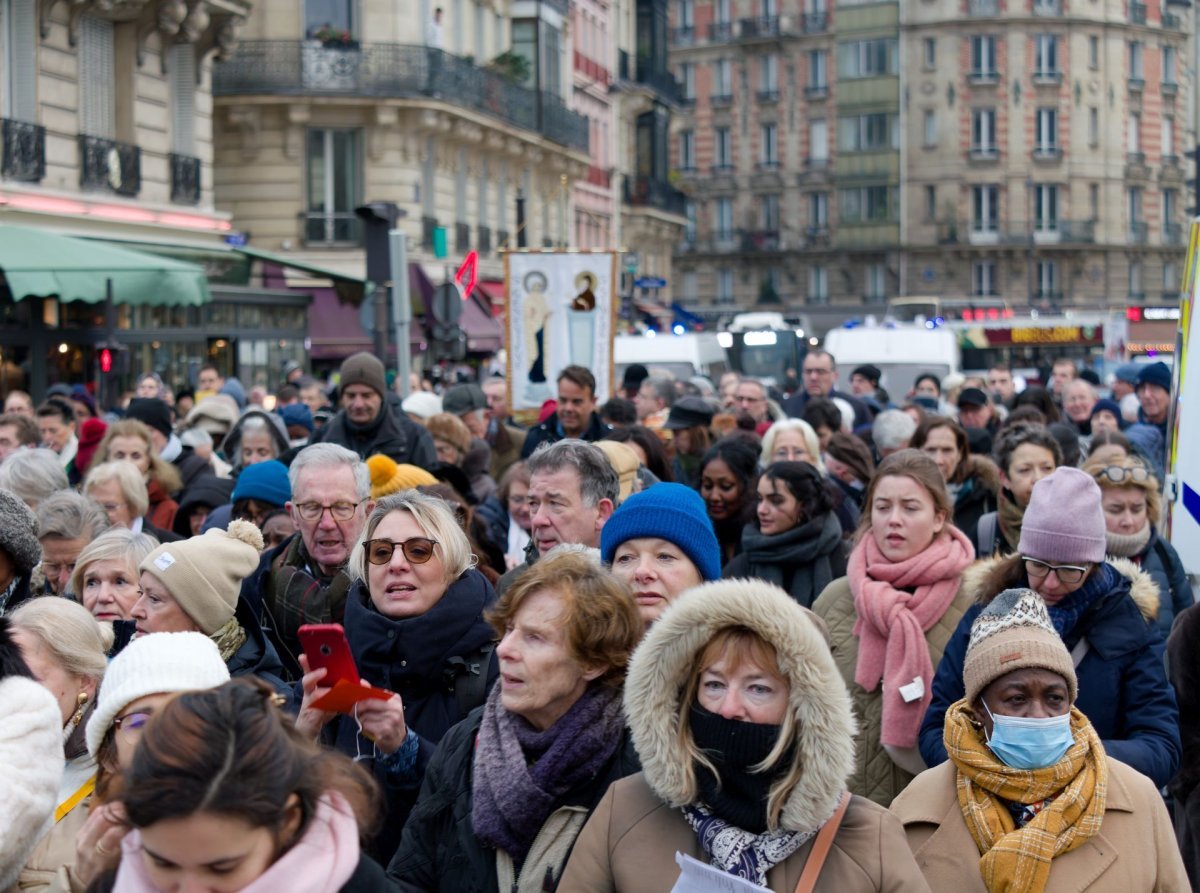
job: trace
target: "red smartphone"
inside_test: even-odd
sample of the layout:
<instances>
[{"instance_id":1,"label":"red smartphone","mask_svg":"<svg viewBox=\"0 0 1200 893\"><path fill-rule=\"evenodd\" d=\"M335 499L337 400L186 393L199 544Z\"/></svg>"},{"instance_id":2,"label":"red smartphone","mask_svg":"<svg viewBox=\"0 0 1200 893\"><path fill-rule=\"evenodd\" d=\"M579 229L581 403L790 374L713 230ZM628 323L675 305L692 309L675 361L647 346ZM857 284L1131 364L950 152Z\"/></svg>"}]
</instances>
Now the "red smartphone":
<instances>
[{"instance_id":1,"label":"red smartphone","mask_svg":"<svg viewBox=\"0 0 1200 893\"><path fill-rule=\"evenodd\" d=\"M299 627L298 636L311 671L324 666L327 670L327 674L320 684L331 687L339 681L345 681L355 685L359 684L359 675L342 624L309 624Z\"/></svg>"}]
</instances>

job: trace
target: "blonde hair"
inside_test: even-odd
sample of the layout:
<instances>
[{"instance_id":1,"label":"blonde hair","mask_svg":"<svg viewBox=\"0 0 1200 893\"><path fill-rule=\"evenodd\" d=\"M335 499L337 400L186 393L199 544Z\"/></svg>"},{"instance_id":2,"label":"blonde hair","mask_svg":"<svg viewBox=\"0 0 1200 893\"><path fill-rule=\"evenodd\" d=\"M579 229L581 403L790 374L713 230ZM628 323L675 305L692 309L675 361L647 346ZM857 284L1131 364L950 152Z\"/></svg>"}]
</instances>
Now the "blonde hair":
<instances>
[{"instance_id":1,"label":"blonde hair","mask_svg":"<svg viewBox=\"0 0 1200 893\"><path fill-rule=\"evenodd\" d=\"M101 681L107 666L107 651L112 647L114 636L111 626L99 623L82 605L64 598L44 597L30 600L13 610L9 616L13 626L37 638L55 661L67 674Z\"/></svg>"},{"instance_id":2,"label":"blonde hair","mask_svg":"<svg viewBox=\"0 0 1200 893\"><path fill-rule=\"evenodd\" d=\"M1162 503L1157 480L1153 472L1139 458L1128 456L1120 459L1106 460L1101 457L1085 462L1081 469L1094 477L1102 491L1115 491L1128 489L1141 490L1146 500L1147 517L1150 523L1157 527L1161 521ZM1122 483L1113 482L1104 472L1108 467L1114 467L1129 471L1140 469L1147 473L1147 477L1141 482L1127 476Z\"/></svg>"},{"instance_id":3,"label":"blonde hair","mask_svg":"<svg viewBox=\"0 0 1200 893\"><path fill-rule=\"evenodd\" d=\"M821 453L818 436L812 426L807 422L801 419L784 419L772 424L763 437L762 443L761 462L764 467L768 466L776 461L773 456L775 444L778 435L790 431L799 431L803 438L806 450L812 459L811 464L824 474L825 470Z\"/></svg>"},{"instance_id":4,"label":"blonde hair","mask_svg":"<svg viewBox=\"0 0 1200 893\"><path fill-rule=\"evenodd\" d=\"M476 565L476 557L472 552L470 542L455 518L454 510L441 498L411 488L385 497L378 501L368 520L361 539L354 547L347 566L348 571L355 580L368 580L365 543L372 538L379 525L386 516L395 512L406 512L411 515L424 535L436 542L445 571L448 584Z\"/></svg>"},{"instance_id":5,"label":"blonde hair","mask_svg":"<svg viewBox=\"0 0 1200 893\"><path fill-rule=\"evenodd\" d=\"M110 461L91 466L83 483L83 492L87 496L94 486L115 481L135 517L143 517L149 509L149 501L146 483L135 465L126 461Z\"/></svg>"},{"instance_id":6,"label":"blonde hair","mask_svg":"<svg viewBox=\"0 0 1200 893\"><path fill-rule=\"evenodd\" d=\"M727 661L727 669L732 670L747 664L752 664L784 681L791 688L787 678L780 668L776 648L754 631L745 627L734 626L719 630L696 655L680 703L677 721L677 741L682 751L685 793L689 802L693 802L699 797L694 765L701 763L719 779L719 773L695 743L691 732L690 711L696 702L701 677L706 669L723 658ZM762 763L748 768L753 773L765 773L776 768L783 771L770 788L767 803L767 824L769 830L777 830L784 805L804 772L797 756L789 767L778 764L793 747L797 734L796 715L789 703L780 724L780 732L776 743Z\"/></svg>"},{"instance_id":7,"label":"blonde hair","mask_svg":"<svg viewBox=\"0 0 1200 893\"><path fill-rule=\"evenodd\" d=\"M169 494L178 492L183 488L181 476L175 466L161 458L154 445L151 429L144 423L136 419L123 419L109 425L97 449L94 461L101 462L109 461L108 452L115 437L138 437L145 443L149 460L149 478L158 482L164 491Z\"/></svg>"},{"instance_id":8,"label":"blonde hair","mask_svg":"<svg viewBox=\"0 0 1200 893\"><path fill-rule=\"evenodd\" d=\"M123 560L129 566L131 577L135 580L139 577L138 566L142 560L160 545L157 539L145 533L136 533L124 528L111 528L93 540L79 553L70 581L71 590L78 598L82 598L85 577L88 567L94 562L118 559Z\"/></svg>"}]
</instances>

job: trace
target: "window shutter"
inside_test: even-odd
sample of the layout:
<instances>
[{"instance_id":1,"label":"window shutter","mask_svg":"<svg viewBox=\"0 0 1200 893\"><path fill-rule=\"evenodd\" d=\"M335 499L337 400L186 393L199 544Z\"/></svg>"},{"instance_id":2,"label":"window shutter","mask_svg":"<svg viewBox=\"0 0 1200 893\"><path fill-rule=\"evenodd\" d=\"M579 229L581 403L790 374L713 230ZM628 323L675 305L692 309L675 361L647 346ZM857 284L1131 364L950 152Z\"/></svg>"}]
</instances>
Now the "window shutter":
<instances>
[{"instance_id":1,"label":"window shutter","mask_svg":"<svg viewBox=\"0 0 1200 893\"><path fill-rule=\"evenodd\" d=\"M7 46L9 62L6 77L9 84L9 100L7 114L14 119L34 123L38 120L36 84L37 80L37 47L39 43L36 6L36 0L9 0L7 7Z\"/></svg>"},{"instance_id":2,"label":"window shutter","mask_svg":"<svg viewBox=\"0 0 1200 893\"><path fill-rule=\"evenodd\" d=\"M114 38L113 23L90 15L82 15L79 25L80 121L81 132L90 136L112 139L115 132L114 61Z\"/></svg>"},{"instance_id":3,"label":"window shutter","mask_svg":"<svg viewBox=\"0 0 1200 893\"><path fill-rule=\"evenodd\" d=\"M171 144L173 153L189 156L195 155L195 108L196 68L194 46L190 44L172 44L168 50L168 73L170 88L171 114Z\"/></svg>"}]
</instances>

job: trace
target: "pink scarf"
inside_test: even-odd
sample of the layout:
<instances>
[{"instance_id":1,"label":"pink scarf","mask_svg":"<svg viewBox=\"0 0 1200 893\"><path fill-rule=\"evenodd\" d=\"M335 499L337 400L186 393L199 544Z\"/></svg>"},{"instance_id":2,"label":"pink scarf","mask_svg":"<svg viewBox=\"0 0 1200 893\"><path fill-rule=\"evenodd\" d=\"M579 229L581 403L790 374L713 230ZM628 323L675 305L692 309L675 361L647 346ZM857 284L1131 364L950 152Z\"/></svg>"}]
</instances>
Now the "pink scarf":
<instances>
[{"instance_id":1,"label":"pink scarf","mask_svg":"<svg viewBox=\"0 0 1200 893\"><path fill-rule=\"evenodd\" d=\"M959 589L961 572L974 561L974 549L969 539L949 523L927 548L905 561L893 563L882 554L873 536L867 533L853 550L848 561L847 573L857 615L853 633L860 638L855 681L869 692L883 682L881 740L884 745L909 748L915 745L924 714L931 700L932 662L925 633L944 615ZM906 701L899 690L920 677L924 691L918 699Z\"/></svg>"},{"instance_id":2,"label":"pink scarf","mask_svg":"<svg viewBox=\"0 0 1200 893\"><path fill-rule=\"evenodd\" d=\"M285 890L289 893L336 893L344 886L356 869L360 858L358 826L351 807L339 793L330 793L319 801L318 808L302 838L255 880L238 893L270 893ZM114 887L114 893L161 893L146 870L139 830L133 830L122 840L122 857Z\"/></svg>"}]
</instances>

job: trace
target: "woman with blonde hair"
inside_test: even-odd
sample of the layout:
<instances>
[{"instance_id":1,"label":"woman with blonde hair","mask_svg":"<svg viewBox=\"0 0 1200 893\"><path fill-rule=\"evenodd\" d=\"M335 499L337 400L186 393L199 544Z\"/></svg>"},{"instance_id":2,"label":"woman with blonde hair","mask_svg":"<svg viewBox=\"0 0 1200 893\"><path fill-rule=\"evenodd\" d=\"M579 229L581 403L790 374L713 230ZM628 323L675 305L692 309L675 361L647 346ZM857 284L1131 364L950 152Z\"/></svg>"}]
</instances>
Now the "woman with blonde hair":
<instances>
[{"instance_id":1,"label":"woman with blonde hair","mask_svg":"<svg viewBox=\"0 0 1200 893\"><path fill-rule=\"evenodd\" d=\"M136 465L146 481L149 508L146 514L147 521L154 527L167 530L172 528L178 504L171 496L183 489L181 477L175 466L161 458L155 448L151 428L136 419L126 419L109 424L92 462L129 461Z\"/></svg>"},{"instance_id":2,"label":"woman with blonde hair","mask_svg":"<svg viewBox=\"0 0 1200 893\"><path fill-rule=\"evenodd\" d=\"M143 559L159 546L159 542L148 534L138 533L122 528L111 528L100 535L80 551L71 578L70 590L98 622L111 624L116 635L118 648L127 644L135 629L132 613L140 594L138 566Z\"/></svg>"},{"instance_id":3,"label":"woman with blonde hair","mask_svg":"<svg viewBox=\"0 0 1200 893\"><path fill-rule=\"evenodd\" d=\"M132 462L122 460L92 463L80 489L84 495L92 499L103 508L113 526L151 535L160 542L173 542L181 539L178 535L154 525L146 518L150 505L146 480L138 467Z\"/></svg>"},{"instance_id":4,"label":"woman with blonde hair","mask_svg":"<svg viewBox=\"0 0 1200 893\"><path fill-rule=\"evenodd\" d=\"M66 891L76 888L72 885L76 835L85 824L96 780L96 763L87 750L85 733L107 665L107 654L113 639L112 630L97 621L82 606L63 598L45 597L28 601L10 614L12 637L36 680L51 692L60 708L65 766L53 821L33 851L17 881L17 890Z\"/></svg>"}]
</instances>

